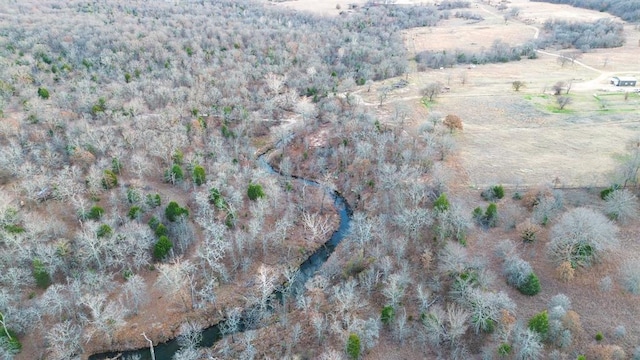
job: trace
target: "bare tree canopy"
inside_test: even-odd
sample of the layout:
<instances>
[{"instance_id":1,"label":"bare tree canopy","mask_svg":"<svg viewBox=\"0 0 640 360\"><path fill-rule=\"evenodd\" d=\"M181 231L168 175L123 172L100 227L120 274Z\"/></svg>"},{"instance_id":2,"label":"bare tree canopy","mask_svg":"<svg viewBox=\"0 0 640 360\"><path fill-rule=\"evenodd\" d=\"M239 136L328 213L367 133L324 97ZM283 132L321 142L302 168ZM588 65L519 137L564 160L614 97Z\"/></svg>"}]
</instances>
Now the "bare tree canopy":
<instances>
[{"instance_id":1,"label":"bare tree canopy","mask_svg":"<svg viewBox=\"0 0 640 360\"><path fill-rule=\"evenodd\" d=\"M564 214L556 225L554 225L551 231L551 240L548 245L548 253L552 260L558 264L564 261L569 261L574 268L578 266L587 266L598 260L603 255L605 251L615 248L619 243L617 226L614 224L602 214L592 209L580 207L569 211Z\"/></svg>"}]
</instances>

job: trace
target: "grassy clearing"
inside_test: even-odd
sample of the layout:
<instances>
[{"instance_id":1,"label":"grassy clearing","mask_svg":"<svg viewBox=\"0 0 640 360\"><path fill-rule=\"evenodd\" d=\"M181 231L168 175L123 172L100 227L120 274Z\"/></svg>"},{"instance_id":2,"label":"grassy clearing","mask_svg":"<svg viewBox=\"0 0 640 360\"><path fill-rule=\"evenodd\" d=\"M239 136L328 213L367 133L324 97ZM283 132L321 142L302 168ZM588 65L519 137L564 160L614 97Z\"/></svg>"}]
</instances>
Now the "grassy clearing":
<instances>
[{"instance_id":1,"label":"grassy clearing","mask_svg":"<svg viewBox=\"0 0 640 360\"><path fill-rule=\"evenodd\" d=\"M546 107L546 111L547 111L554 114L574 114L577 112L574 110L566 107L562 109L561 109L556 105L558 104L551 104Z\"/></svg>"},{"instance_id":2,"label":"grassy clearing","mask_svg":"<svg viewBox=\"0 0 640 360\"><path fill-rule=\"evenodd\" d=\"M555 96L548 94L537 94L539 95L528 94L522 98L529 101L539 110L552 114L584 114L599 113L603 114L628 113L640 110L640 96L636 93L628 93L625 100L625 93L604 93L600 94L596 93L591 95L584 93L573 92L568 95L564 94L560 96L570 96L571 102L562 109L560 109Z\"/></svg>"},{"instance_id":3,"label":"grassy clearing","mask_svg":"<svg viewBox=\"0 0 640 360\"><path fill-rule=\"evenodd\" d=\"M593 97L599 106L600 110L614 113L619 112L628 112L640 110L640 95L637 93L623 93L617 92L615 93L599 93L593 94Z\"/></svg>"},{"instance_id":4,"label":"grassy clearing","mask_svg":"<svg viewBox=\"0 0 640 360\"><path fill-rule=\"evenodd\" d=\"M425 98L426 99L421 99L420 103L428 109L431 110L434 106L435 105L435 101L429 101L429 100Z\"/></svg>"}]
</instances>

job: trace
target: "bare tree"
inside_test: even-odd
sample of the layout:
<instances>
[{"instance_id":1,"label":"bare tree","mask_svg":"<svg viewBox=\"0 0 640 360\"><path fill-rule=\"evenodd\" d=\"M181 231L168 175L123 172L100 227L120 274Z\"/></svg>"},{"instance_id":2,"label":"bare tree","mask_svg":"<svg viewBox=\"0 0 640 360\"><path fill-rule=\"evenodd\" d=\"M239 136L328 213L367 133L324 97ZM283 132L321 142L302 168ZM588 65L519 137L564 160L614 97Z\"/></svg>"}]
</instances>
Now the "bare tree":
<instances>
[{"instance_id":1,"label":"bare tree","mask_svg":"<svg viewBox=\"0 0 640 360\"><path fill-rule=\"evenodd\" d=\"M379 106L382 106L383 103L386 99L388 95L391 91L391 87L387 86L384 86L379 89L378 88L378 92Z\"/></svg>"},{"instance_id":2,"label":"bare tree","mask_svg":"<svg viewBox=\"0 0 640 360\"><path fill-rule=\"evenodd\" d=\"M323 339L324 335L325 325L325 318L322 313L315 312L310 316L312 326L315 332L316 337L318 341L318 343L321 343Z\"/></svg>"},{"instance_id":3,"label":"bare tree","mask_svg":"<svg viewBox=\"0 0 640 360\"><path fill-rule=\"evenodd\" d=\"M618 189L610 193L605 199L605 213L611 218L619 221L623 224L635 219L638 217L638 202L636 196L630 191L626 189Z\"/></svg>"},{"instance_id":4,"label":"bare tree","mask_svg":"<svg viewBox=\"0 0 640 360\"><path fill-rule=\"evenodd\" d=\"M401 344L404 344L404 342L410 332L406 310L403 306L400 311L396 311L399 313L394 324L393 329L393 338Z\"/></svg>"},{"instance_id":5,"label":"bare tree","mask_svg":"<svg viewBox=\"0 0 640 360\"><path fill-rule=\"evenodd\" d=\"M57 323L51 326L45 337L49 346L47 350L48 351L47 358L54 360L64 360L73 358L81 353L81 328L68 319L66 321Z\"/></svg>"},{"instance_id":6,"label":"bare tree","mask_svg":"<svg viewBox=\"0 0 640 360\"><path fill-rule=\"evenodd\" d=\"M367 244L373 239L374 225L364 212L355 212L353 215L351 225L349 232L350 237L358 244L363 247Z\"/></svg>"},{"instance_id":7,"label":"bare tree","mask_svg":"<svg viewBox=\"0 0 640 360\"><path fill-rule=\"evenodd\" d=\"M526 83L523 81L517 80L512 82L512 88L517 92L522 88L526 86Z\"/></svg>"},{"instance_id":8,"label":"bare tree","mask_svg":"<svg viewBox=\"0 0 640 360\"><path fill-rule=\"evenodd\" d=\"M89 221L84 224L81 231L77 235L76 242L79 248L78 255L83 262L89 266L95 264L99 269L103 269L105 265L105 259L104 259L107 249L107 242L97 236L97 232L99 224L93 221Z\"/></svg>"},{"instance_id":9,"label":"bare tree","mask_svg":"<svg viewBox=\"0 0 640 360\"><path fill-rule=\"evenodd\" d=\"M426 209L422 208L408 209L404 208L394 217L394 221L405 235L412 239L417 239L425 229L433 224L433 215Z\"/></svg>"},{"instance_id":10,"label":"bare tree","mask_svg":"<svg viewBox=\"0 0 640 360\"><path fill-rule=\"evenodd\" d=\"M557 62L563 67L572 60L568 57L561 55L560 54L557 58Z\"/></svg>"},{"instance_id":11,"label":"bare tree","mask_svg":"<svg viewBox=\"0 0 640 360\"><path fill-rule=\"evenodd\" d=\"M224 225L214 221L213 222L211 217L197 217L196 220L203 228L205 233L204 241L198 246L197 253L197 257L199 261L199 266L205 269L205 274L209 274L209 276L213 276L217 275L224 279L228 277L227 271L222 261L230 247L229 241L226 237L227 231Z\"/></svg>"},{"instance_id":12,"label":"bare tree","mask_svg":"<svg viewBox=\"0 0 640 360\"><path fill-rule=\"evenodd\" d=\"M416 299L418 300L421 312L426 312L430 307L432 305L437 301L437 297L432 298L432 294L430 290L423 288L422 284L418 284L416 291Z\"/></svg>"},{"instance_id":13,"label":"bare tree","mask_svg":"<svg viewBox=\"0 0 640 360\"><path fill-rule=\"evenodd\" d=\"M572 98L571 98L567 96L557 96L556 99L556 101L558 105L559 110L562 110L568 105L572 102Z\"/></svg>"},{"instance_id":14,"label":"bare tree","mask_svg":"<svg viewBox=\"0 0 640 360\"><path fill-rule=\"evenodd\" d=\"M111 341L115 329L123 324L125 320L123 320L125 312L119 303L112 301L108 301L105 293L98 293L96 294L87 294L82 299L82 303L88 310L90 318L89 317L89 322L94 328L87 332L86 336L90 339L97 330L103 334Z\"/></svg>"},{"instance_id":15,"label":"bare tree","mask_svg":"<svg viewBox=\"0 0 640 360\"><path fill-rule=\"evenodd\" d=\"M583 53L581 52L583 51L575 50L567 53L566 55L570 60L572 65L574 65L577 59L581 58Z\"/></svg>"},{"instance_id":16,"label":"bare tree","mask_svg":"<svg viewBox=\"0 0 640 360\"><path fill-rule=\"evenodd\" d=\"M259 301L260 307L262 312L266 311L267 305L268 300L271 296L276 287L277 274L275 272L271 267L261 264L258 270L257 278L259 293Z\"/></svg>"},{"instance_id":17,"label":"bare tree","mask_svg":"<svg viewBox=\"0 0 640 360\"><path fill-rule=\"evenodd\" d=\"M631 141L626 145L629 149L629 153L624 157L622 162L616 170L616 175L620 178L616 180L620 181L623 185L623 188L630 184L631 185L637 186L638 182L638 173L640 170L640 138Z\"/></svg>"},{"instance_id":18,"label":"bare tree","mask_svg":"<svg viewBox=\"0 0 640 360\"><path fill-rule=\"evenodd\" d=\"M178 342L182 348L194 349L199 345L202 340L202 325L195 321L188 321L181 324L179 331Z\"/></svg>"},{"instance_id":19,"label":"bare tree","mask_svg":"<svg viewBox=\"0 0 640 360\"><path fill-rule=\"evenodd\" d=\"M467 249L457 242L447 242L439 254L438 269L440 273L454 276L463 273L470 263L470 261Z\"/></svg>"},{"instance_id":20,"label":"bare tree","mask_svg":"<svg viewBox=\"0 0 640 360\"><path fill-rule=\"evenodd\" d=\"M158 265L159 276L156 285L163 290L170 296L180 299L185 309L192 309L195 305L195 273L196 267L188 260L181 260L178 258L171 263Z\"/></svg>"},{"instance_id":21,"label":"bare tree","mask_svg":"<svg viewBox=\"0 0 640 360\"><path fill-rule=\"evenodd\" d=\"M429 102L432 102L442 91L442 85L439 83L431 83L424 87L421 91L421 95L422 95L424 99L428 99Z\"/></svg>"},{"instance_id":22,"label":"bare tree","mask_svg":"<svg viewBox=\"0 0 640 360\"><path fill-rule=\"evenodd\" d=\"M302 215L303 215L303 223L305 227L307 235L305 238L311 243L315 243L326 238L326 235L330 233L332 229L331 228L327 217L324 217L315 213L311 214L305 211Z\"/></svg>"},{"instance_id":23,"label":"bare tree","mask_svg":"<svg viewBox=\"0 0 640 360\"><path fill-rule=\"evenodd\" d=\"M270 91L275 95L276 95L280 94L283 88L286 79L285 76L279 75L272 73L268 73L265 77L265 81Z\"/></svg>"},{"instance_id":24,"label":"bare tree","mask_svg":"<svg viewBox=\"0 0 640 360\"><path fill-rule=\"evenodd\" d=\"M358 296L356 289L356 282L352 279L341 285L334 287L334 291L333 298L337 309L339 314L346 314L356 309L361 308L367 305L367 301Z\"/></svg>"},{"instance_id":25,"label":"bare tree","mask_svg":"<svg viewBox=\"0 0 640 360\"><path fill-rule=\"evenodd\" d=\"M387 303L395 309L396 309L402 300L404 296L406 284L404 279L400 275L396 274L392 274L387 278L385 282L385 286L382 291L383 295L387 298Z\"/></svg>"},{"instance_id":26,"label":"bare tree","mask_svg":"<svg viewBox=\"0 0 640 360\"><path fill-rule=\"evenodd\" d=\"M440 346L444 345L450 348L454 348L459 345L468 327L467 321L471 315L466 310L459 306L454 304L448 304L446 312L441 306L433 306L423 319L423 330L428 342L435 346Z\"/></svg>"},{"instance_id":27,"label":"bare tree","mask_svg":"<svg viewBox=\"0 0 640 360\"><path fill-rule=\"evenodd\" d=\"M515 357L518 360L536 360L541 358L543 354L543 346L538 333L528 328L518 327L515 332L514 347L516 348Z\"/></svg>"},{"instance_id":28,"label":"bare tree","mask_svg":"<svg viewBox=\"0 0 640 360\"><path fill-rule=\"evenodd\" d=\"M253 343L256 337L256 333L253 331L248 331L242 334L242 344L243 352L240 357L244 359L253 359L255 356L257 351Z\"/></svg>"},{"instance_id":29,"label":"bare tree","mask_svg":"<svg viewBox=\"0 0 640 360\"><path fill-rule=\"evenodd\" d=\"M224 335L222 336L231 335L232 342L235 342L233 334L239 331L240 326L242 318L242 310L238 306L226 311L226 319L221 324L221 333Z\"/></svg>"},{"instance_id":30,"label":"bare tree","mask_svg":"<svg viewBox=\"0 0 640 360\"><path fill-rule=\"evenodd\" d=\"M155 360L155 354L154 350L153 341L147 337L146 333L144 332L141 334L149 344L151 359L154 360Z\"/></svg>"},{"instance_id":31,"label":"bare tree","mask_svg":"<svg viewBox=\"0 0 640 360\"><path fill-rule=\"evenodd\" d=\"M565 88L566 90L566 83L563 81L558 81L552 86L553 92L554 90L554 95L560 95Z\"/></svg>"},{"instance_id":32,"label":"bare tree","mask_svg":"<svg viewBox=\"0 0 640 360\"><path fill-rule=\"evenodd\" d=\"M551 241L549 242L547 250L550 257L558 264L564 261L569 261L573 267L582 266L587 266L599 259L603 252L616 247L618 243L617 232L618 234L618 228L602 214L591 209L581 207L569 211L564 214L556 225L554 225L551 231Z\"/></svg>"},{"instance_id":33,"label":"bare tree","mask_svg":"<svg viewBox=\"0 0 640 360\"><path fill-rule=\"evenodd\" d=\"M621 282L625 289L631 293L636 295L640 294L640 263L637 258L631 258L624 261L620 269L620 274Z\"/></svg>"},{"instance_id":34,"label":"bare tree","mask_svg":"<svg viewBox=\"0 0 640 360\"><path fill-rule=\"evenodd\" d=\"M139 274L135 274L128 278L126 283L123 286L123 290L125 298L125 302L133 315L137 314L141 305L143 305L148 299L148 295L146 285L144 280Z\"/></svg>"},{"instance_id":35,"label":"bare tree","mask_svg":"<svg viewBox=\"0 0 640 360\"><path fill-rule=\"evenodd\" d=\"M461 300L471 312L471 322L476 333L483 331L490 331L499 321L504 311L511 313L515 308L515 304L505 292L490 292L477 289L473 289Z\"/></svg>"},{"instance_id":36,"label":"bare tree","mask_svg":"<svg viewBox=\"0 0 640 360\"><path fill-rule=\"evenodd\" d=\"M41 298L41 305L44 310L44 313L55 317L62 321L64 316L65 317L69 316L73 308L68 297L66 286L61 284L51 284L44 293Z\"/></svg>"}]
</instances>

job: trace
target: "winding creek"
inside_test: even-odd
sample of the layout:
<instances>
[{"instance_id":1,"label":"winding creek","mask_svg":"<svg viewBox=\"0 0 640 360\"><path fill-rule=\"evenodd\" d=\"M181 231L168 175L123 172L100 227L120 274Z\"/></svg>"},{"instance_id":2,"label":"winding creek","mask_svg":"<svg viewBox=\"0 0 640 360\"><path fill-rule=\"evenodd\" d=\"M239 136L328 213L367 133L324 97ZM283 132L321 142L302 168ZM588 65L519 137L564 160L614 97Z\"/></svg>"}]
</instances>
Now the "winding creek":
<instances>
[{"instance_id":1,"label":"winding creek","mask_svg":"<svg viewBox=\"0 0 640 360\"><path fill-rule=\"evenodd\" d=\"M328 241L305 260L300 266L297 276L289 289L289 297L304 291L305 283L314 276L331 255L337 246L347 234L350 224L352 213L351 209L345 198L335 191L315 181L295 176L291 178L311 186L320 187L333 198L334 206L338 211L340 219L339 226ZM123 357L129 357L133 356L141 360L148 360L152 359L149 347L140 350L109 352L90 356L88 360L101 360L113 358L119 355ZM176 352L180 351L180 345L176 338L167 342L154 346L155 360L171 360ZM202 340L198 346L202 347L210 347L223 337L221 330L226 324L224 320L202 331ZM271 175L284 176L270 165L266 158L267 152L259 156L258 161ZM245 327L247 309L244 310L238 332L244 331ZM272 294L271 301L280 301L284 295L280 291L276 291Z\"/></svg>"}]
</instances>

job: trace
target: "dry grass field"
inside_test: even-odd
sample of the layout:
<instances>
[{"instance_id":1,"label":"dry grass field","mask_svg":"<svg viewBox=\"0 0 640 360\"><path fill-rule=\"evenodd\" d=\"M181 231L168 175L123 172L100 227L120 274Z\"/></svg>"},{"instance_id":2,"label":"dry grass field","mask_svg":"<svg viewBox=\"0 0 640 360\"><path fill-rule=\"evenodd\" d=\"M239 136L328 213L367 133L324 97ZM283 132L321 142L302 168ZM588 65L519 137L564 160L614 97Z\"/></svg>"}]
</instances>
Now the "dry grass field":
<instances>
[{"instance_id":1,"label":"dry grass field","mask_svg":"<svg viewBox=\"0 0 640 360\"><path fill-rule=\"evenodd\" d=\"M272 4L276 6L280 6L299 11L307 12L323 16L338 16L341 12L349 10L349 5L361 6L366 4L370 0L289 0L262 0L268 3ZM393 2L394 4L403 5L409 5L428 4L435 3L432 1L410 0L401 0Z\"/></svg>"},{"instance_id":2,"label":"dry grass field","mask_svg":"<svg viewBox=\"0 0 640 360\"><path fill-rule=\"evenodd\" d=\"M435 28L423 28L407 30L404 35L408 50L416 53L424 50L437 51L450 51L458 49L463 49L478 52L490 47L496 39L512 45L521 44L532 38L536 30L524 24L505 24L503 18L487 18L481 22L458 19L445 20L442 25ZM477 13L484 16L486 14Z\"/></svg>"},{"instance_id":3,"label":"dry grass field","mask_svg":"<svg viewBox=\"0 0 640 360\"><path fill-rule=\"evenodd\" d=\"M632 92L633 88L617 88L609 84L609 77L640 74L640 61L637 56L640 32L628 24L625 28L626 43L622 48L598 49L582 55L577 64L559 64L555 55L563 53L552 49L547 53L539 53L538 59L500 64L491 64L468 67L464 66L414 73L409 76L410 83L407 88L395 91L388 97L386 113L397 101L413 107L421 107L419 90L428 83L439 82L449 87L450 91L438 97L434 103L429 105L429 111L444 114L457 114L463 119L465 130L456 137L462 167L468 176L469 186L480 187L494 183L514 185L549 183L567 187L603 185L610 183L610 174L617 165L619 156L625 152L625 144L640 135L637 113L640 109L638 94L630 94L625 101L623 90ZM407 31L404 38L408 51L463 49L476 50L489 46L496 39L515 45L535 36L535 28L548 19L589 20L612 17L608 14L551 4L514 1L509 5L521 8L519 17L506 25L499 11L485 3L475 4L470 10L484 15L485 21L471 22L456 19L450 20L443 26L432 29L420 28ZM573 102L562 111L558 110L551 88L560 81L572 84L570 94ZM376 104L376 91L361 94L367 103ZM517 80L525 82L525 87L518 92L513 91L511 83ZM414 123L419 127L426 119L415 118Z\"/></svg>"}]
</instances>

